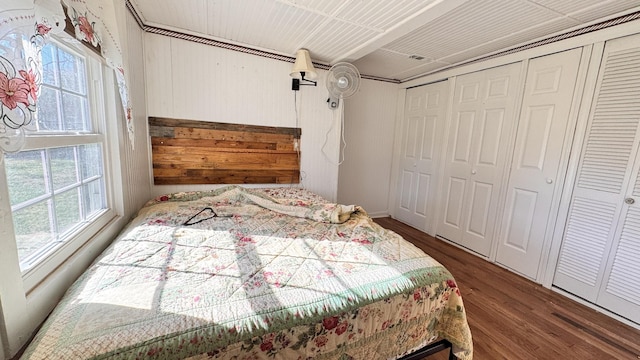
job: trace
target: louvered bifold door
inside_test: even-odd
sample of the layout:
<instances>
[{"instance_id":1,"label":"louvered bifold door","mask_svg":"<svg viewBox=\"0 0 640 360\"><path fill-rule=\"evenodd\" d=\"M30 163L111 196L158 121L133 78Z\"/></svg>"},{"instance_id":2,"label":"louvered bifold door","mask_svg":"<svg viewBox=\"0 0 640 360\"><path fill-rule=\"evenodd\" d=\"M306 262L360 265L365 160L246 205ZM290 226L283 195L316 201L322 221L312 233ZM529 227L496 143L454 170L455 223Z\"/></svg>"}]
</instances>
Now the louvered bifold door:
<instances>
[{"instance_id":1,"label":"louvered bifold door","mask_svg":"<svg viewBox=\"0 0 640 360\"><path fill-rule=\"evenodd\" d=\"M640 122L640 35L610 41L606 44L589 122L587 135L582 152L561 250L554 279L554 285L592 302L596 303L601 290L608 284L619 291L626 286L625 281L638 283L639 270L638 241L638 231L640 224L634 222L633 217L638 215L636 207L629 207L624 200L631 195L628 189L633 188L637 173L634 167L639 141L638 126ZM637 300L640 289L631 290ZM628 252L635 247L636 254ZM617 252L620 256L614 261L615 256ZM619 293L623 297L629 295Z\"/></svg>"},{"instance_id":2,"label":"louvered bifold door","mask_svg":"<svg viewBox=\"0 0 640 360\"><path fill-rule=\"evenodd\" d=\"M636 178L632 188L625 200L622 212L622 220L615 237L612 251L605 272L605 282L596 301L601 306L610 310L635 322L640 324L640 174L638 174L638 166L640 162L636 160Z\"/></svg>"}]
</instances>

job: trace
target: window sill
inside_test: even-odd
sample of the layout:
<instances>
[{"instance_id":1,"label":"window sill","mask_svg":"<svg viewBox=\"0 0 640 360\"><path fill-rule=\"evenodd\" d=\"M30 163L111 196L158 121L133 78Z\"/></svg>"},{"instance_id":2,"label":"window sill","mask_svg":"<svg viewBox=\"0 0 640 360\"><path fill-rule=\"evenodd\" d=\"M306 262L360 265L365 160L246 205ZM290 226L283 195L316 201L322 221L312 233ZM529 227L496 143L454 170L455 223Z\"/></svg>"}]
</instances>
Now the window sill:
<instances>
[{"instance_id":1,"label":"window sill","mask_svg":"<svg viewBox=\"0 0 640 360\"><path fill-rule=\"evenodd\" d=\"M102 214L88 226L82 229L71 239L53 249L41 259L42 260L23 272L23 286L27 297L39 286L49 282L53 277L57 277L61 271L71 279L66 287L70 285L113 240L125 224L123 217L116 214L114 210L109 210ZM70 275L66 269L71 267L75 269L78 263L84 268L76 274L76 269Z\"/></svg>"}]
</instances>

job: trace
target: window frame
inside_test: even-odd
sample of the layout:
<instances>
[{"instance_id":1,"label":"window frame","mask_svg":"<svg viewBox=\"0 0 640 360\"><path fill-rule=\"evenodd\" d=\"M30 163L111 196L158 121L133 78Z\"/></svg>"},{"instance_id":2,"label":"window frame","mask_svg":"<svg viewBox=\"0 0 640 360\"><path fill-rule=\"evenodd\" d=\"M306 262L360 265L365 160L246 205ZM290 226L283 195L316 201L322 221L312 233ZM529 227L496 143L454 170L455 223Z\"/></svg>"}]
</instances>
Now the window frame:
<instances>
[{"instance_id":1,"label":"window frame","mask_svg":"<svg viewBox=\"0 0 640 360\"><path fill-rule=\"evenodd\" d=\"M87 223L76 227L67 234L62 242L37 251L39 256L26 264L24 270L25 260L20 260L20 271L22 276L24 290L26 295L75 253L119 217L121 199L116 198L114 188L120 188L117 182L122 180L117 167L119 164L114 150L118 145L117 126L108 124L107 118L115 117L114 122L120 119L120 114L112 109L115 105L115 96L107 94L113 87L113 70L107 67L103 59L72 38L64 35L51 37L50 41L56 46L74 55L84 59L87 97L87 106L92 132L80 131L52 131L26 132L25 143L21 151L38 150L68 146L78 146L97 142L102 147L103 177L105 196L105 208L87 219ZM15 230L11 240L16 242ZM110 132L114 136L107 136ZM10 216L13 220L13 211Z\"/></svg>"}]
</instances>

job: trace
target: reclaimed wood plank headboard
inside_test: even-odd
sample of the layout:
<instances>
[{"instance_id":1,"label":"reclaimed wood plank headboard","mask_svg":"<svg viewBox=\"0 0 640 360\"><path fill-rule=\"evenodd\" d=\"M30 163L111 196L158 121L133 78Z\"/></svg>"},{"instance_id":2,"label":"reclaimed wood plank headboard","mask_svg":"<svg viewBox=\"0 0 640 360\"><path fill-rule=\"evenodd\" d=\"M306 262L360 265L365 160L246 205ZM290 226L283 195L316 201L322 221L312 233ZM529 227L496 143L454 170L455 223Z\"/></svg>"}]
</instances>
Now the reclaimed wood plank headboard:
<instances>
[{"instance_id":1,"label":"reclaimed wood plank headboard","mask_svg":"<svg viewBox=\"0 0 640 360\"><path fill-rule=\"evenodd\" d=\"M153 117L149 117L149 130L151 138L154 185L200 184L245 184L298 183L300 175L300 154L298 150L300 145L301 129L295 128L258 126Z\"/></svg>"}]
</instances>

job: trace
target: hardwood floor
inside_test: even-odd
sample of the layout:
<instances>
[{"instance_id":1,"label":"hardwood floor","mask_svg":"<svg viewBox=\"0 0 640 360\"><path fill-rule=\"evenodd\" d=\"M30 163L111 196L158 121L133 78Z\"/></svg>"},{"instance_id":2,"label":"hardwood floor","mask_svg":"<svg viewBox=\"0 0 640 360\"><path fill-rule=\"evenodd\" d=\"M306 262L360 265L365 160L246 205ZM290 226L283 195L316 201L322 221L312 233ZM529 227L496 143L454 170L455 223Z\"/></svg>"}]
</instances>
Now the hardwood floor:
<instances>
[{"instance_id":1,"label":"hardwood floor","mask_svg":"<svg viewBox=\"0 0 640 360\"><path fill-rule=\"evenodd\" d=\"M628 326L566 297L532 282L511 272L390 218L373 219L383 227L391 229L419 247L450 270L457 282L462 294L474 342L474 360L521 359L640 359L640 330ZM448 359L444 351L430 357L429 360Z\"/></svg>"}]
</instances>

